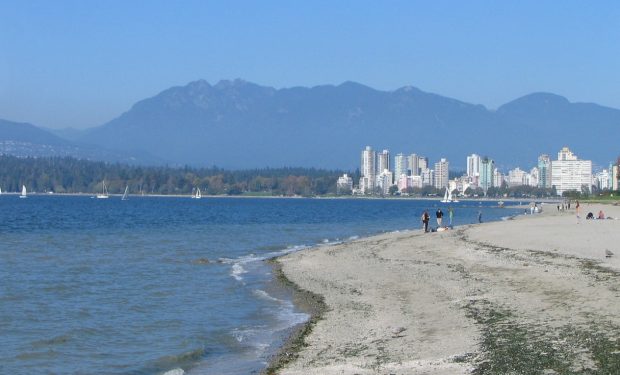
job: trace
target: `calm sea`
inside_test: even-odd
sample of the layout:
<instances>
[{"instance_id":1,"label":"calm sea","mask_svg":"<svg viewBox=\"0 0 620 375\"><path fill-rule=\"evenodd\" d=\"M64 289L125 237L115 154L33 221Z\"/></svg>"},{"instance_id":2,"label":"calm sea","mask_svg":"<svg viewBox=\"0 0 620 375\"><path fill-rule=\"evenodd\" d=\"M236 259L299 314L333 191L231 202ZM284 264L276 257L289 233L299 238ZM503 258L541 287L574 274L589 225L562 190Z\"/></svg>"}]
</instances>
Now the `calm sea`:
<instances>
[{"instance_id":1,"label":"calm sea","mask_svg":"<svg viewBox=\"0 0 620 375\"><path fill-rule=\"evenodd\" d=\"M291 327L306 320L308 316L294 307L287 292L273 281L272 271L265 259L319 244L326 245L388 231L419 229L422 210L448 207L440 202L415 200L205 198L201 199L132 197L126 202L115 196L104 200L87 197L37 196L21 199L14 195L0 195L0 373L11 374L54 373L73 374L157 374L181 368L188 374L246 374L259 372L279 346ZM484 220L497 220L521 211L495 208L496 202L463 202L455 204L455 226L475 222L480 209Z\"/></svg>"}]
</instances>

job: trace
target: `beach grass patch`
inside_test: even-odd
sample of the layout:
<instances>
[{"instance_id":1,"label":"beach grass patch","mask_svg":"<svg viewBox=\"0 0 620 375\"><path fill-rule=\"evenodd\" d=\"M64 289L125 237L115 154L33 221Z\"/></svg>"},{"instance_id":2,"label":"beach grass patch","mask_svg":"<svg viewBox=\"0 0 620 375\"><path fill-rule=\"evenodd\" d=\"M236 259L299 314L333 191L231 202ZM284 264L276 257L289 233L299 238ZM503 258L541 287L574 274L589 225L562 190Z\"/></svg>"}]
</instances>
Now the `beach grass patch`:
<instances>
[{"instance_id":1,"label":"beach grass patch","mask_svg":"<svg viewBox=\"0 0 620 375\"><path fill-rule=\"evenodd\" d=\"M510 311L494 306L487 301L477 300L469 303L466 307L468 316L476 321L482 328L481 351L478 356L470 357L475 367L472 373L476 375L497 374L591 374L595 375L612 374L620 374L620 341L618 335L620 328L607 324L597 324L593 322L587 327L579 328L568 325L560 328L547 327L542 325L522 323Z\"/></svg>"}]
</instances>

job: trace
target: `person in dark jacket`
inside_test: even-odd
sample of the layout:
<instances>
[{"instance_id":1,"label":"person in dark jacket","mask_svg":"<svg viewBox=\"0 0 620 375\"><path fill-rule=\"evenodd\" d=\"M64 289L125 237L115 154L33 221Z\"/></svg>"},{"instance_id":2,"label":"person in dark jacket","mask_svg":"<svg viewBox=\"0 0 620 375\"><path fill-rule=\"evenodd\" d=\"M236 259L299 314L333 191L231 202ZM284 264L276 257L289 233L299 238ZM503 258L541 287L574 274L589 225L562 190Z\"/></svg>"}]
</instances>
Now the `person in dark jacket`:
<instances>
[{"instance_id":1,"label":"person in dark jacket","mask_svg":"<svg viewBox=\"0 0 620 375\"><path fill-rule=\"evenodd\" d=\"M422 215L422 218L421 218L423 225L425 233L428 232L428 225L430 218L429 212L425 210Z\"/></svg>"}]
</instances>

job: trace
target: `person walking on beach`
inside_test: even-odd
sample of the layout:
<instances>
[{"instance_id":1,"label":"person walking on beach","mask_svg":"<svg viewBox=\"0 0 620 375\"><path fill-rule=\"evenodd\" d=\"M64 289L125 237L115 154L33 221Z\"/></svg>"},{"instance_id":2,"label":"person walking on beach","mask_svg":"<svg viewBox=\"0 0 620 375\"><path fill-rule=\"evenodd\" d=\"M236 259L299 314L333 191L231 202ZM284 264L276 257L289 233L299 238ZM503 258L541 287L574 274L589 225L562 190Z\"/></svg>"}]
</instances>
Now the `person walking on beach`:
<instances>
[{"instance_id":1,"label":"person walking on beach","mask_svg":"<svg viewBox=\"0 0 620 375\"><path fill-rule=\"evenodd\" d=\"M580 205L578 200L576 200L575 205L576 214L577 222L578 224L580 221ZM569 204L570 206L570 203Z\"/></svg>"},{"instance_id":2,"label":"person walking on beach","mask_svg":"<svg viewBox=\"0 0 620 375\"><path fill-rule=\"evenodd\" d=\"M478 219L479 223L482 223L482 212L480 211L478 211Z\"/></svg>"},{"instance_id":3,"label":"person walking on beach","mask_svg":"<svg viewBox=\"0 0 620 375\"><path fill-rule=\"evenodd\" d=\"M452 207L449 207L449 225L452 226L453 217L454 213L454 211Z\"/></svg>"},{"instance_id":4,"label":"person walking on beach","mask_svg":"<svg viewBox=\"0 0 620 375\"><path fill-rule=\"evenodd\" d=\"M429 212L425 210L422 215L422 219L423 227L426 234L428 231L428 225L430 218Z\"/></svg>"},{"instance_id":5,"label":"person walking on beach","mask_svg":"<svg viewBox=\"0 0 620 375\"><path fill-rule=\"evenodd\" d=\"M436 212L436 216L438 227L441 227L442 225L442 223L443 213L441 209L438 209Z\"/></svg>"}]
</instances>

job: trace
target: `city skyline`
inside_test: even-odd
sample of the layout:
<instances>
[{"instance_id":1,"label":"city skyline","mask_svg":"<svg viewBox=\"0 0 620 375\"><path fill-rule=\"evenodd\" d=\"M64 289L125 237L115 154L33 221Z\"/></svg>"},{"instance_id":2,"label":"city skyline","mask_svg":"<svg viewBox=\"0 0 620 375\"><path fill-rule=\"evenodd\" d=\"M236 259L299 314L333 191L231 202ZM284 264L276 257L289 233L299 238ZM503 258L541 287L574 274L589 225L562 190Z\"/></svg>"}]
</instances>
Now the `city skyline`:
<instances>
[{"instance_id":1,"label":"city skyline","mask_svg":"<svg viewBox=\"0 0 620 375\"><path fill-rule=\"evenodd\" d=\"M618 165L610 162L607 169L593 172L591 160L581 159L566 146L557 153L557 159L551 160L548 154L540 154L535 165L529 171L516 167L504 173L495 167L495 161L487 156L482 157L476 153L466 156L467 170L462 176L450 178L450 162L445 158L441 158L432 165L426 157L415 154L406 155L400 152L394 156L393 168L390 168L389 158L391 153L386 149L378 153L369 145L362 152L359 183L356 189L352 178L346 174L337 181L337 191L351 190L355 194L392 194L396 192L404 193L410 188L434 187L439 190L453 191L457 194L464 194L470 187L480 188L485 196L491 187L508 187L529 186L546 189L552 189L558 195L571 191L583 192L585 188L589 194L594 189L618 189Z\"/></svg>"}]
</instances>

